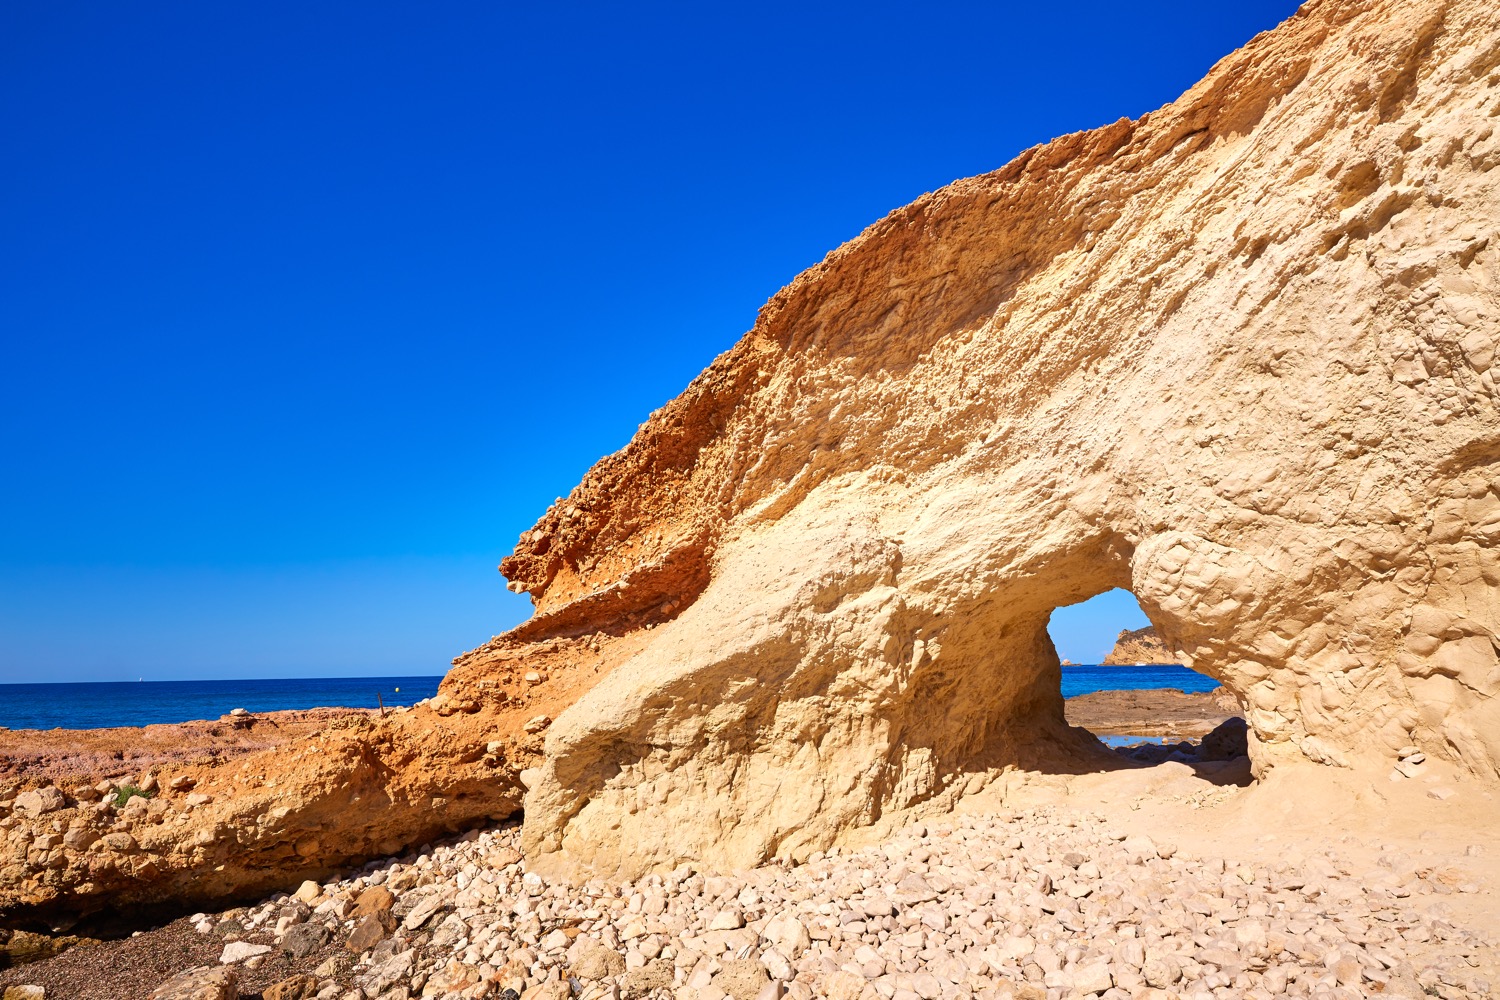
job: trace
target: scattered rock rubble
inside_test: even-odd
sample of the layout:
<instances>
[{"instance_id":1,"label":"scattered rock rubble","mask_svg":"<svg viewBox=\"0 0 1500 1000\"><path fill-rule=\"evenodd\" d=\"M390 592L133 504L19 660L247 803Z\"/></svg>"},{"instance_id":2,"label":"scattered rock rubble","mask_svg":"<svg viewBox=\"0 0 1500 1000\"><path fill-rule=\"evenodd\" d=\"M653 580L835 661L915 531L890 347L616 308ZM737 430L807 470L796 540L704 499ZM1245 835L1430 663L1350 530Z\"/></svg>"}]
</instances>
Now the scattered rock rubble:
<instances>
[{"instance_id":1,"label":"scattered rock rubble","mask_svg":"<svg viewBox=\"0 0 1500 1000\"><path fill-rule=\"evenodd\" d=\"M526 868L515 825L474 834L416 856L370 866L358 877L322 884L312 882L247 910L192 917L199 934L223 937L222 968L193 970L156 990L154 1000L193 996L236 997L231 983L278 951L302 955L336 944L322 965L265 989L265 1000L407 1000L414 997L454 998L744 1000L907 1000L972 997L988 1000L1121 1000L1415 997L1490 997L1496 942L1455 921L1442 896L1481 891L1460 862L1387 848L1372 868L1360 868L1337 843L1299 860L1247 863L1184 856L1173 845L1117 830L1107 818L1045 806L1017 813L955 817L948 823L912 826L873 849L817 855L801 866L766 865L735 877L704 876L688 866L628 883L552 884Z\"/></svg>"}]
</instances>

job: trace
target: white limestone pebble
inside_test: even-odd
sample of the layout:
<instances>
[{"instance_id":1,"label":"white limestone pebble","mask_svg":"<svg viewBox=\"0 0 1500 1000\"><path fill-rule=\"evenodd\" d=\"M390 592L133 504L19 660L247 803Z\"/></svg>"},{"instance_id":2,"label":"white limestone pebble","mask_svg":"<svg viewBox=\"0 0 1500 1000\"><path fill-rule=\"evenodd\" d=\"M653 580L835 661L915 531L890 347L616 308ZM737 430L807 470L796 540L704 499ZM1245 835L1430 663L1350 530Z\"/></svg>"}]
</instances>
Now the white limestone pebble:
<instances>
[{"instance_id":1,"label":"white limestone pebble","mask_svg":"<svg viewBox=\"0 0 1500 1000\"><path fill-rule=\"evenodd\" d=\"M1475 855L1431 862L1385 846L1373 868L1353 865L1336 844L1305 857L1187 858L1164 840L1118 833L1104 818L1043 807L1026 812L970 817L908 828L863 851L831 851L799 865L775 863L730 877L698 873L689 866L627 882L595 880L571 887L527 870L515 825L474 833L421 854L371 865L353 878L302 887L237 915L251 940L226 943L224 963L263 961L271 949L257 938L311 920L347 935L359 893L378 884L394 894L395 932L345 970L321 966L319 997L436 997L498 996L506 988L523 997L792 1000L845 996L859 1000L1042 1000L1052 996L1122 1000L1169 996L1218 998L1401 996L1408 983L1446 997L1482 997L1490 987L1479 969L1494 961L1494 943L1455 920L1440 898L1486 888L1461 863ZM221 923L212 915L194 915L193 926L204 933Z\"/></svg>"},{"instance_id":2,"label":"white limestone pebble","mask_svg":"<svg viewBox=\"0 0 1500 1000\"><path fill-rule=\"evenodd\" d=\"M270 945L256 944L245 941L234 941L225 945L220 957L220 964L229 964L243 961L268 954L273 950Z\"/></svg>"}]
</instances>

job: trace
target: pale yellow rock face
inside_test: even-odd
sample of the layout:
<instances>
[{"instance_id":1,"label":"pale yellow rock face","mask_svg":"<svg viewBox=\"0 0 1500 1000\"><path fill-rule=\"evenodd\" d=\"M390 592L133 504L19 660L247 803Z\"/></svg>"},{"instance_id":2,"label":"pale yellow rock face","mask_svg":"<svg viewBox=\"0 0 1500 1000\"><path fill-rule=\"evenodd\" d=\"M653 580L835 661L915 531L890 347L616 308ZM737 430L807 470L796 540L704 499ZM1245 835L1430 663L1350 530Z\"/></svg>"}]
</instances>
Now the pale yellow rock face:
<instances>
[{"instance_id":1,"label":"pale yellow rock face","mask_svg":"<svg viewBox=\"0 0 1500 1000\"><path fill-rule=\"evenodd\" d=\"M1055 766L1084 752L1062 718L1057 659L1045 630L1050 611L1114 587L1130 588L1179 661L1218 678L1245 703L1257 771L1298 762L1350 767L1413 743L1490 781L1500 774L1500 424L1494 370L1500 274L1500 9L1490 0L1320 0L1219 63L1205 80L1164 110L1036 147L996 173L960 181L889 215L771 299L753 330L543 518L502 568L538 601L539 616L515 635L584 634L656 622L648 640L553 723L525 805L527 854L541 867L637 872L689 859L729 869L827 847L978 790L1008 765Z\"/></svg>"}]
</instances>

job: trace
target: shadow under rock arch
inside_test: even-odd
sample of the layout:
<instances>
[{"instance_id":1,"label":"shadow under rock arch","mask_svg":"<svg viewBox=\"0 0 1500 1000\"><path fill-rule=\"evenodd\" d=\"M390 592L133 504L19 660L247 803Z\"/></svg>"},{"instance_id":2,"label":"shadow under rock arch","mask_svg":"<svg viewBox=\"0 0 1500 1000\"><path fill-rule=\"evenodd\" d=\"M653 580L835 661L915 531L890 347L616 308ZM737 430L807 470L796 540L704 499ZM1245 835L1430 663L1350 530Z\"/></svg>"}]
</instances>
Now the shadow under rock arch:
<instances>
[{"instance_id":1,"label":"shadow under rock arch","mask_svg":"<svg viewBox=\"0 0 1500 1000\"><path fill-rule=\"evenodd\" d=\"M1211 716L1222 714L1227 717L1207 734L1167 739L1177 720L1147 715L1139 719L1141 729L1157 729L1156 733L1143 733L1135 748L1105 743L1105 737L1113 734L1096 734L1082 721L1072 727L1088 732L1119 756L1136 765L1153 766L1170 760L1190 765L1200 776L1217 783L1243 785L1250 781L1249 754L1242 700L1219 678L1182 662L1182 655L1172 654L1134 666L1180 667L1216 684L1217 688L1200 687L1191 692L1173 685L1170 678L1146 688L1127 682L1129 686L1109 686L1109 672L1131 670L1131 664L1101 665L1125 632L1149 627L1163 640L1167 634L1157 626L1130 589L1117 586L1080 602L1055 609L1049 622L1049 636L1073 651L1089 650L1074 666L1082 668L1093 666L1104 672L1094 678L1105 686L1070 693L1066 682L1062 683L1064 700L1094 692L1169 691L1160 699L1167 702L1177 691L1186 694L1218 694L1217 705L1204 707ZM1160 745L1153 745L1145 737L1160 739ZM1162 707L1163 717L1171 710Z\"/></svg>"},{"instance_id":2,"label":"shadow under rock arch","mask_svg":"<svg viewBox=\"0 0 1500 1000\"><path fill-rule=\"evenodd\" d=\"M1078 604L1114 589L1132 591L1129 548L1105 543L1050 558L1021 580L987 590L981 585L969 598L920 630L906 654L910 661L905 708L893 750L907 761L924 756L942 786L1013 766L1035 773L1073 775L1140 769L1153 764L1116 753L1087 730L1070 725L1066 718L1060 659L1047 627L1055 609ZM1248 754L1230 767L1221 760L1185 760L1201 777L1218 784L1248 785L1252 774ZM1171 648L1182 624L1163 611L1142 606L1143 614ZM1215 665L1194 664L1192 668L1219 681L1243 704L1230 672ZM922 795L880 794L891 807L913 805Z\"/></svg>"}]
</instances>

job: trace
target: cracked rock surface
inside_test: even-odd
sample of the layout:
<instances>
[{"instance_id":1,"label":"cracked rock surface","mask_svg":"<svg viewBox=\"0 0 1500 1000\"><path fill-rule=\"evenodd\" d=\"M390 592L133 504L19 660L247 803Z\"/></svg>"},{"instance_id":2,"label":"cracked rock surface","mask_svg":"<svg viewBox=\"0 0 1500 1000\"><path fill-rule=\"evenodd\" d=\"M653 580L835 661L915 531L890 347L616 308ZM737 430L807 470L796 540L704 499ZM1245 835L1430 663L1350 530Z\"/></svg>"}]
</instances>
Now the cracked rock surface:
<instances>
[{"instance_id":1,"label":"cracked rock surface","mask_svg":"<svg viewBox=\"0 0 1500 1000\"><path fill-rule=\"evenodd\" d=\"M1020 774L1064 778L1124 764L1066 723L1047 622L1052 610L1117 586L1132 589L1174 659L1219 679L1242 707L1263 810L1270 815L1302 785L1328 791L1315 810L1415 808L1479 823L1500 780L1500 425L1493 363L1500 302L1500 11L1491 0L1311 0L1291 19L1220 61L1200 83L1162 110L1034 147L994 173L959 181L891 213L774 295L748 333L525 533L501 570L537 603L533 619L458 659L436 698L414 709L334 721L313 734L215 764L162 764L139 776L150 798L76 776L1 789L0 917L13 927L86 931L108 918L251 899L520 813L530 876L631 881L691 864L706 871L752 870L861 846L1013 788Z\"/></svg>"}]
</instances>

